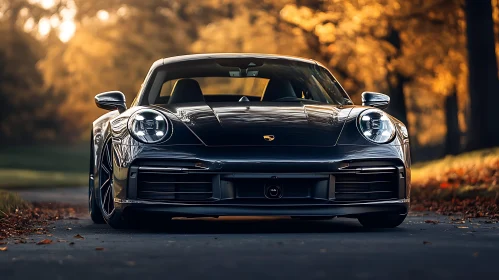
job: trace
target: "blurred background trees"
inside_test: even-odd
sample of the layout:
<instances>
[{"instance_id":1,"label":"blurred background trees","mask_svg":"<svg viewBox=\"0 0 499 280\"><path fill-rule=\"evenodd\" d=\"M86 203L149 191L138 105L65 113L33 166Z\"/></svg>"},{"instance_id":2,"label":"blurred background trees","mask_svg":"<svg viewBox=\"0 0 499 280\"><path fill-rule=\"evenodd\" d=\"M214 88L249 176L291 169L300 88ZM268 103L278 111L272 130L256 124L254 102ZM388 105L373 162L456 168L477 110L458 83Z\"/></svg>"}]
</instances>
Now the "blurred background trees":
<instances>
[{"instance_id":1,"label":"blurred background trees","mask_svg":"<svg viewBox=\"0 0 499 280\"><path fill-rule=\"evenodd\" d=\"M499 31L499 2L495 0L184 0L0 0L0 142L8 144L37 141L75 143L87 139L91 121L104 112L94 106L93 96L101 91L122 90L132 102L152 62L159 58L182 54L206 52L256 52L286 54L314 58L328 66L344 86L356 103L360 103L360 93L365 90L388 93L392 100L389 112L409 125L415 160L423 160L464 151L499 145L495 107L499 100L496 50L499 46L496 36Z\"/></svg>"}]
</instances>

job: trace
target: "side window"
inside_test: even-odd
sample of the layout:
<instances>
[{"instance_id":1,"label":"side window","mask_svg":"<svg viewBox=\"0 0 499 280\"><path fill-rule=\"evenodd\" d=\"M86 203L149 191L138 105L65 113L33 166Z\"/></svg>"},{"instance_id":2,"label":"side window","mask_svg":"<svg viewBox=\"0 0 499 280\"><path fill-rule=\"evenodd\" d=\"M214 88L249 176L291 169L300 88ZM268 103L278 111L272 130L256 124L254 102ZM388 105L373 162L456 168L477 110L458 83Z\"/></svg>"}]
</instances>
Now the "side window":
<instances>
[{"instance_id":1,"label":"side window","mask_svg":"<svg viewBox=\"0 0 499 280\"><path fill-rule=\"evenodd\" d=\"M171 80L164 83L163 84L160 93L160 97L170 96L172 92L174 86L177 80Z\"/></svg>"}]
</instances>

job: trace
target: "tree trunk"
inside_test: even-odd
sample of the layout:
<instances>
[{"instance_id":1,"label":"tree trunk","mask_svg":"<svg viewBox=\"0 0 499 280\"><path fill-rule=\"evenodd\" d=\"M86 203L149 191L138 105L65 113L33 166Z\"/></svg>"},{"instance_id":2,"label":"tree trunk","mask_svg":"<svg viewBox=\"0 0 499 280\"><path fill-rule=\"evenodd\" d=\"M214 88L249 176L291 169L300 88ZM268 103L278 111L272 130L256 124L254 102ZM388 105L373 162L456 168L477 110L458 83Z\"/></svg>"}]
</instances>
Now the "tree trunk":
<instances>
[{"instance_id":1,"label":"tree trunk","mask_svg":"<svg viewBox=\"0 0 499 280\"><path fill-rule=\"evenodd\" d=\"M455 89L450 95L446 97L445 104L446 122L447 132L446 137L445 148L446 154L450 154L454 155L460 152L461 135L459 127L458 118L458 111L457 94Z\"/></svg>"},{"instance_id":2,"label":"tree trunk","mask_svg":"<svg viewBox=\"0 0 499 280\"><path fill-rule=\"evenodd\" d=\"M387 110L387 112L408 126L407 115L407 109L405 99L404 88L405 82L408 80L398 72L394 71L388 73L387 77L388 87L388 93L390 97L390 104ZM388 42L397 50L395 56L387 56L387 62L390 64L395 57L402 55L400 32L394 28L391 28L390 32L385 39Z\"/></svg>"},{"instance_id":3,"label":"tree trunk","mask_svg":"<svg viewBox=\"0 0 499 280\"><path fill-rule=\"evenodd\" d=\"M496 113L499 102L499 92L497 58L496 59L493 25L491 0L485 0L477 1L475 0L466 0L465 6L467 29L467 41L469 73L470 111L467 150L472 150L496 146L499 145L499 132Z\"/></svg>"},{"instance_id":4,"label":"tree trunk","mask_svg":"<svg viewBox=\"0 0 499 280\"><path fill-rule=\"evenodd\" d=\"M388 108L387 107L387 112L402 122L407 126L408 126L406 102L405 97L404 91L404 87L406 79L398 73L389 73L388 76L388 93L390 97L390 104Z\"/></svg>"}]
</instances>

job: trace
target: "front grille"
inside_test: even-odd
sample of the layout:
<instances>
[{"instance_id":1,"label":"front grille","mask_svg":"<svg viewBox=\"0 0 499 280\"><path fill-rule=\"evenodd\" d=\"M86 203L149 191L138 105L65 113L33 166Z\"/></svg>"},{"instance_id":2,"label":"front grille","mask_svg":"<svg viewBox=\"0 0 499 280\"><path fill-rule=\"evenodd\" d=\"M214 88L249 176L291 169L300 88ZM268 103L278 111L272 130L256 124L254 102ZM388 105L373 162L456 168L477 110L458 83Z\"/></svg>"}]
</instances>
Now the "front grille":
<instances>
[{"instance_id":1,"label":"front grille","mask_svg":"<svg viewBox=\"0 0 499 280\"><path fill-rule=\"evenodd\" d=\"M255 179L240 179L232 181L236 192L236 198L243 199L252 198L260 198L265 199L265 186L274 185L279 186L282 190L282 195L281 199L310 198L311 198L311 190L314 188L318 181L317 180L303 179L281 179L277 180Z\"/></svg>"},{"instance_id":2,"label":"front grille","mask_svg":"<svg viewBox=\"0 0 499 280\"><path fill-rule=\"evenodd\" d=\"M266 203L270 204L303 203L334 203L374 201L396 199L405 197L405 169L394 164L384 163L379 165L362 163L353 164L330 173L223 173L213 173L200 167L192 166L175 166L171 167L149 166L134 166L130 168L127 196L132 199L138 199L169 202L170 201L218 203ZM273 197L269 192L270 188L279 190L279 197Z\"/></svg>"},{"instance_id":3,"label":"front grille","mask_svg":"<svg viewBox=\"0 0 499 280\"><path fill-rule=\"evenodd\" d=\"M398 197L399 181L398 171L396 168L378 169L373 168L372 170L368 170L355 172L350 172L335 174L335 201L369 201L376 200L393 199Z\"/></svg>"},{"instance_id":4,"label":"front grille","mask_svg":"<svg viewBox=\"0 0 499 280\"><path fill-rule=\"evenodd\" d=\"M194 174L167 172L151 171L144 171L140 170L138 174L137 183L137 197L141 199L154 200L170 200L193 201L207 200L211 199L213 195L212 184L212 180L213 176L209 174Z\"/></svg>"}]
</instances>

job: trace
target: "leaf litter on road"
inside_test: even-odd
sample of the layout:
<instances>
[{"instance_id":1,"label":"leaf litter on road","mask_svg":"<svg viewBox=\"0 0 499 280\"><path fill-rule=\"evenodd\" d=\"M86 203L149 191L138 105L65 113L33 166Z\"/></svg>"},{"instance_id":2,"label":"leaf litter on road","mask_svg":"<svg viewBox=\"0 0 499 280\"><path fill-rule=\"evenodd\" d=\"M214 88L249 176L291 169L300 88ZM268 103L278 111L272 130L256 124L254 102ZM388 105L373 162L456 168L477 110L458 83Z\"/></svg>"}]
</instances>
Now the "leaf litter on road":
<instances>
[{"instance_id":1,"label":"leaf litter on road","mask_svg":"<svg viewBox=\"0 0 499 280\"><path fill-rule=\"evenodd\" d=\"M32 234L37 234L41 235L45 234L49 234L50 224L55 221L70 218L76 215L81 215L85 213L85 209L81 206L77 207L73 205L58 203L38 203L34 202L29 208L16 211L12 213L0 215L0 240L8 238L13 238L25 236Z\"/></svg>"},{"instance_id":2,"label":"leaf litter on road","mask_svg":"<svg viewBox=\"0 0 499 280\"><path fill-rule=\"evenodd\" d=\"M52 244L52 240L48 239L44 239L36 243L36 245L45 245Z\"/></svg>"}]
</instances>

